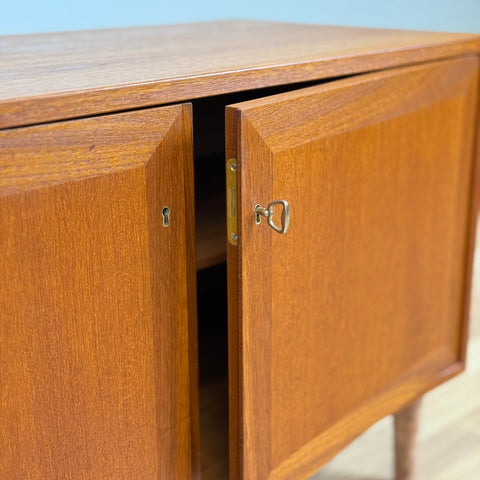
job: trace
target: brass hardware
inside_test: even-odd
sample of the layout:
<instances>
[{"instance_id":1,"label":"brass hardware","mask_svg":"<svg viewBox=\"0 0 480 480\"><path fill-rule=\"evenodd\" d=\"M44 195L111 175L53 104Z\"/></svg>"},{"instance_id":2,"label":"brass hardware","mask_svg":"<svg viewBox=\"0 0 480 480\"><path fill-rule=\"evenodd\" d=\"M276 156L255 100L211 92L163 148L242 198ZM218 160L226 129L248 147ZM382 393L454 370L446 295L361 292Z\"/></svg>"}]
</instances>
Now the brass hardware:
<instances>
[{"instance_id":1,"label":"brass hardware","mask_svg":"<svg viewBox=\"0 0 480 480\"><path fill-rule=\"evenodd\" d=\"M228 159L226 167L226 181L227 213L227 224L228 240L233 245L238 245L237 208L237 166L236 159Z\"/></svg>"},{"instance_id":2,"label":"brass hardware","mask_svg":"<svg viewBox=\"0 0 480 480\"><path fill-rule=\"evenodd\" d=\"M168 227L170 224L170 210L168 206L165 206L162 210L163 221L163 225L164 227Z\"/></svg>"},{"instance_id":3,"label":"brass hardware","mask_svg":"<svg viewBox=\"0 0 480 480\"><path fill-rule=\"evenodd\" d=\"M268 204L266 208L263 208L260 204L255 205L254 211L255 213L255 223L260 225L262 216L267 218L267 224L277 232L281 234L285 234L288 230L290 219L290 210L288 202L284 200L276 200ZM282 205L283 207L281 218L281 227L277 226L273 221L274 211L274 205Z\"/></svg>"},{"instance_id":4,"label":"brass hardware","mask_svg":"<svg viewBox=\"0 0 480 480\"><path fill-rule=\"evenodd\" d=\"M269 210L262 207L260 206L262 205L257 204L255 207L255 222L257 225L261 223L261 217L263 216L267 218L270 216L270 212Z\"/></svg>"}]
</instances>

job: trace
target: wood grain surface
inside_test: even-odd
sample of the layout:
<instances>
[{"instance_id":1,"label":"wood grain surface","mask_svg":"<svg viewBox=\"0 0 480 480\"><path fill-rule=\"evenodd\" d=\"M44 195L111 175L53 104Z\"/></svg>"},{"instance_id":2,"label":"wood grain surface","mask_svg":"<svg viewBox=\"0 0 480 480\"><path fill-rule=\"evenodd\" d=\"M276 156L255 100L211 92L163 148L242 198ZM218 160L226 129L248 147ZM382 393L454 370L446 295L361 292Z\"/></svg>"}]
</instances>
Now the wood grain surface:
<instances>
[{"instance_id":1,"label":"wood grain surface","mask_svg":"<svg viewBox=\"0 0 480 480\"><path fill-rule=\"evenodd\" d=\"M0 351L2 370L0 378L0 479L189 479L198 475L198 408L196 397L196 343L192 142L190 105L182 105L0 132L0 273ZM163 228L161 210L166 204L172 210L170 227Z\"/></svg>"},{"instance_id":2,"label":"wood grain surface","mask_svg":"<svg viewBox=\"0 0 480 480\"><path fill-rule=\"evenodd\" d=\"M242 271L240 264L241 259L238 246L234 246L226 239L227 265L228 326L228 382L229 400L229 466L230 480L240 480L243 469L243 446L242 441L243 433L242 378L242 349L240 320L242 308L241 302L242 296L240 290L242 283L239 277ZM226 157L227 163L230 158L238 158L239 151L237 146L238 142L240 124L237 120L237 111L232 108L226 108L225 115L225 139ZM237 212L240 213L240 191L238 191L236 201ZM231 212L225 211L226 218ZM237 176L237 188L239 185Z\"/></svg>"},{"instance_id":3,"label":"wood grain surface","mask_svg":"<svg viewBox=\"0 0 480 480\"><path fill-rule=\"evenodd\" d=\"M195 215L196 265L198 271L226 261L226 238L227 232L225 218L225 186L224 151L223 141L219 142L208 138L206 133L205 138L213 148L218 145L221 153L212 157L202 158L195 158ZM200 116L194 107L195 114L194 123L205 123L217 132L210 120ZM220 123L218 136L223 140L224 106L216 118ZM198 131L194 143L196 147L195 153L198 154Z\"/></svg>"},{"instance_id":4,"label":"wood grain surface","mask_svg":"<svg viewBox=\"0 0 480 480\"><path fill-rule=\"evenodd\" d=\"M226 261L226 227L224 219L225 201L225 195L202 199L196 203L196 267L198 271Z\"/></svg>"},{"instance_id":5,"label":"wood grain surface","mask_svg":"<svg viewBox=\"0 0 480 480\"><path fill-rule=\"evenodd\" d=\"M290 24L248 21L227 21L206 23L0 37L0 128L31 124L173 102L230 92L276 85L335 77L471 53L480 51L480 37L475 35Z\"/></svg>"},{"instance_id":6,"label":"wood grain surface","mask_svg":"<svg viewBox=\"0 0 480 480\"><path fill-rule=\"evenodd\" d=\"M229 156L236 155L239 167L239 248L228 248L229 275L236 275L237 288L229 290L231 356L231 392L236 392L230 400L232 477L252 480L306 478L375 421L404 407L418 396L463 369L463 338L466 327L464 288L469 274L467 248L471 234L472 185L479 61L477 56L463 58L365 75L232 106L227 110ZM275 199L288 199L292 209L291 227L285 236L276 233L264 223L255 226L253 210L256 203L265 204Z\"/></svg>"},{"instance_id":7,"label":"wood grain surface","mask_svg":"<svg viewBox=\"0 0 480 480\"><path fill-rule=\"evenodd\" d=\"M422 403L416 451L416 474L418 480L477 480L480 469L480 431L478 427L480 423L480 236L478 231L472 294L472 304L470 322L470 334L465 372L429 392L422 397ZM394 478L394 441L392 416L388 416L369 429L309 480L390 480Z\"/></svg>"}]
</instances>

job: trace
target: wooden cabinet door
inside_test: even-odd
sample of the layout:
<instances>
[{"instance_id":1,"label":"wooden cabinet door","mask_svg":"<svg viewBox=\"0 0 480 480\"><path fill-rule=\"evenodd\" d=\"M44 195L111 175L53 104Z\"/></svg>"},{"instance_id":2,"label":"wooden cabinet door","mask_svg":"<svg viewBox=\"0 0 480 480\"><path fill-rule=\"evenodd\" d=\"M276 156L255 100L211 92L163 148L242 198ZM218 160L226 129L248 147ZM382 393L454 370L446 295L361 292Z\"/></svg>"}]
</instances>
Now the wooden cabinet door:
<instances>
[{"instance_id":1,"label":"wooden cabinet door","mask_svg":"<svg viewBox=\"0 0 480 480\"><path fill-rule=\"evenodd\" d=\"M196 373L189 363L195 326L194 289L192 145L190 104L2 131L0 134L0 340L0 477L6 479L191 479L195 450L192 446L192 431L197 432L196 418L192 418L192 384ZM163 226L163 207L170 208L169 227Z\"/></svg>"},{"instance_id":2,"label":"wooden cabinet door","mask_svg":"<svg viewBox=\"0 0 480 480\"><path fill-rule=\"evenodd\" d=\"M231 477L249 480L305 479L369 426L462 369L466 326L465 296L471 235L471 207L479 60L474 56L363 75L227 107L227 155L237 162L238 245L228 246L230 330L231 444ZM264 219L257 225L253 207L281 199L288 200L291 210L289 230L283 235L273 231ZM280 210L275 206L274 220L280 224Z\"/></svg>"}]
</instances>

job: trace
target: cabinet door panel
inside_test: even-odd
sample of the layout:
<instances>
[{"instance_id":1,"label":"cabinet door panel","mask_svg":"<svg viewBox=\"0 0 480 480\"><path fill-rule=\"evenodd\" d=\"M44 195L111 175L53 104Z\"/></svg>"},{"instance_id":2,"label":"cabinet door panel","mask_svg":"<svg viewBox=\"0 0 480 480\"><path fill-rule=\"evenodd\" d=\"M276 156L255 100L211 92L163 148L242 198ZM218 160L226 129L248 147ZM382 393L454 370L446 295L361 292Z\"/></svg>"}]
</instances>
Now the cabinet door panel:
<instances>
[{"instance_id":1,"label":"cabinet door panel","mask_svg":"<svg viewBox=\"0 0 480 480\"><path fill-rule=\"evenodd\" d=\"M227 156L238 159L238 246L228 245L230 309L231 444L232 477L252 480L306 478L367 427L462 369L467 248L471 236L470 225L474 135L478 82L478 57L471 57L364 75L227 107ZM257 226L253 208L280 199L288 200L291 210L290 228L284 236L277 233L263 221Z\"/></svg>"},{"instance_id":2,"label":"cabinet door panel","mask_svg":"<svg viewBox=\"0 0 480 480\"><path fill-rule=\"evenodd\" d=\"M191 105L169 107L0 132L0 277L0 352L2 368L0 379L0 477L30 479L62 478L89 479L190 479L196 446L192 446L192 431L197 432L197 419L191 416L195 374L189 363L195 335ZM162 207L170 207L170 226L163 227Z\"/></svg>"}]
</instances>

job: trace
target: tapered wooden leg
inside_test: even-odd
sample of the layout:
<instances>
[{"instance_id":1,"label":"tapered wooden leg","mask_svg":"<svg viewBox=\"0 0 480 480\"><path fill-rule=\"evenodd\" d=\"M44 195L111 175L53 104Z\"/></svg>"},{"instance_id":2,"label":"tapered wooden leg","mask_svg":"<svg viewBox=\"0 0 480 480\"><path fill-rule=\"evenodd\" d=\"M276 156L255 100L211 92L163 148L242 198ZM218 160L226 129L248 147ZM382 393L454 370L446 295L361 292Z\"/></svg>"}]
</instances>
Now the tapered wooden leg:
<instances>
[{"instance_id":1,"label":"tapered wooden leg","mask_svg":"<svg viewBox=\"0 0 480 480\"><path fill-rule=\"evenodd\" d=\"M394 416L395 430L395 460L396 480L414 480L415 458L415 450L420 408L421 402L421 398L397 412Z\"/></svg>"}]
</instances>

